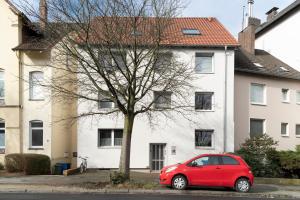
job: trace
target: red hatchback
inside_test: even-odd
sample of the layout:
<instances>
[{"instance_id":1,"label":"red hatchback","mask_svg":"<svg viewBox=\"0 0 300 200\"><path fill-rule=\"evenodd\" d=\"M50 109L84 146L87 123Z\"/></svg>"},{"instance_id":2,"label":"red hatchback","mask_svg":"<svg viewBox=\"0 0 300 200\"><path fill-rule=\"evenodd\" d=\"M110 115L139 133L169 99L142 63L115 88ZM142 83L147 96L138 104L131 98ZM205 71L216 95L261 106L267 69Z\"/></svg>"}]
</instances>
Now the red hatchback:
<instances>
[{"instance_id":1,"label":"red hatchback","mask_svg":"<svg viewBox=\"0 0 300 200\"><path fill-rule=\"evenodd\" d=\"M225 187L233 188L239 192L248 192L253 184L254 180L254 177L249 166L247 164L241 157L235 155L229 154L203 154L185 162L182 164L178 164L164 167L161 171L160 178L160 184L172 186L175 189L183 190L188 186L202 186Z\"/></svg>"}]
</instances>

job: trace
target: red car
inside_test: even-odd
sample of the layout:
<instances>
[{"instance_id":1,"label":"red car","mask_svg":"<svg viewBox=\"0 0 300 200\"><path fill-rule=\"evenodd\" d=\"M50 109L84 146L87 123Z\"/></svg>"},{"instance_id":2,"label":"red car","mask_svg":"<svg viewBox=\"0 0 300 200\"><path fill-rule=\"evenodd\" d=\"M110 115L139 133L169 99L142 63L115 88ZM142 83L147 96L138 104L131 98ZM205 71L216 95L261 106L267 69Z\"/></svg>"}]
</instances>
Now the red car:
<instances>
[{"instance_id":1,"label":"red car","mask_svg":"<svg viewBox=\"0 0 300 200\"><path fill-rule=\"evenodd\" d=\"M239 192L248 192L253 184L254 180L254 177L251 171L251 169L244 160L240 157L235 155L229 154L203 154L187 161L182 164L178 164L164 167L161 171L160 176L160 184L171 186L175 189L182 190L189 186L203 186L224 187L233 188Z\"/></svg>"}]
</instances>

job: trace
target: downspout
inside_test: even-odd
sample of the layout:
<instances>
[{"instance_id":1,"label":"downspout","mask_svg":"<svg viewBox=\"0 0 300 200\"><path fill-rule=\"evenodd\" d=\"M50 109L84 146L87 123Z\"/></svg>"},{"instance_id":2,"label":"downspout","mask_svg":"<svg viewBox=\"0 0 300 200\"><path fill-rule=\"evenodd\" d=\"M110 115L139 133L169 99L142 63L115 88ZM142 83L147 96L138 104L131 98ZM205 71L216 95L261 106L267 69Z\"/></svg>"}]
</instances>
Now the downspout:
<instances>
[{"instance_id":1,"label":"downspout","mask_svg":"<svg viewBox=\"0 0 300 200\"><path fill-rule=\"evenodd\" d=\"M227 78L228 74L228 65L227 60L228 62L227 53L227 47L226 45L224 50L225 52L225 80L224 87L225 85L224 90L225 94L224 95L224 117L223 121L224 125L223 130L224 128L224 136L223 140L224 144L223 147L224 145L224 152L226 152L227 148L227 95L228 97L227 90L227 82L228 76Z\"/></svg>"},{"instance_id":2,"label":"downspout","mask_svg":"<svg viewBox=\"0 0 300 200\"><path fill-rule=\"evenodd\" d=\"M23 56L23 52L19 51L17 52L19 59L19 107L20 111L19 116L19 122L20 140L20 153L23 153L23 68L22 64Z\"/></svg>"}]
</instances>

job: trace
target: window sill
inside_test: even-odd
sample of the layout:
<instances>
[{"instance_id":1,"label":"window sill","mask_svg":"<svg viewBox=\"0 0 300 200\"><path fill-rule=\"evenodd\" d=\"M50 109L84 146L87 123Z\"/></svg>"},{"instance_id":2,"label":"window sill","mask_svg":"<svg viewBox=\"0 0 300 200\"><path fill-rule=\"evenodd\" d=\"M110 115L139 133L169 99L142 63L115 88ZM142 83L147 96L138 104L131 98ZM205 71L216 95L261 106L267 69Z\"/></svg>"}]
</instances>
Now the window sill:
<instances>
[{"instance_id":1,"label":"window sill","mask_svg":"<svg viewBox=\"0 0 300 200\"><path fill-rule=\"evenodd\" d=\"M44 148L42 147L32 147L28 148L28 150L44 150Z\"/></svg>"},{"instance_id":2,"label":"window sill","mask_svg":"<svg viewBox=\"0 0 300 200\"><path fill-rule=\"evenodd\" d=\"M251 105L260 106L267 106L267 104L263 103L259 103L251 102Z\"/></svg>"},{"instance_id":3,"label":"window sill","mask_svg":"<svg viewBox=\"0 0 300 200\"><path fill-rule=\"evenodd\" d=\"M296 135L296 138L300 138L300 135Z\"/></svg>"},{"instance_id":4,"label":"window sill","mask_svg":"<svg viewBox=\"0 0 300 200\"><path fill-rule=\"evenodd\" d=\"M45 99L30 99L27 101L45 101Z\"/></svg>"},{"instance_id":5,"label":"window sill","mask_svg":"<svg viewBox=\"0 0 300 200\"><path fill-rule=\"evenodd\" d=\"M286 104L290 104L290 101L282 101L282 103Z\"/></svg>"},{"instance_id":6,"label":"window sill","mask_svg":"<svg viewBox=\"0 0 300 200\"><path fill-rule=\"evenodd\" d=\"M214 150L216 148L212 147L195 147L195 149L200 150Z\"/></svg>"},{"instance_id":7,"label":"window sill","mask_svg":"<svg viewBox=\"0 0 300 200\"><path fill-rule=\"evenodd\" d=\"M197 112L215 112L215 110L194 110Z\"/></svg>"},{"instance_id":8,"label":"window sill","mask_svg":"<svg viewBox=\"0 0 300 200\"><path fill-rule=\"evenodd\" d=\"M213 74L215 74L215 72L195 72L195 74L200 75Z\"/></svg>"},{"instance_id":9,"label":"window sill","mask_svg":"<svg viewBox=\"0 0 300 200\"><path fill-rule=\"evenodd\" d=\"M288 138L290 136L288 135L281 135L281 137Z\"/></svg>"},{"instance_id":10,"label":"window sill","mask_svg":"<svg viewBox=\"0 0 300 200\"><path fill-rule=\"evenodd\" d=\"M121 149L121 146L101 146L99 147L97 148L99 149Z\"/></svg>"}]
</instances>

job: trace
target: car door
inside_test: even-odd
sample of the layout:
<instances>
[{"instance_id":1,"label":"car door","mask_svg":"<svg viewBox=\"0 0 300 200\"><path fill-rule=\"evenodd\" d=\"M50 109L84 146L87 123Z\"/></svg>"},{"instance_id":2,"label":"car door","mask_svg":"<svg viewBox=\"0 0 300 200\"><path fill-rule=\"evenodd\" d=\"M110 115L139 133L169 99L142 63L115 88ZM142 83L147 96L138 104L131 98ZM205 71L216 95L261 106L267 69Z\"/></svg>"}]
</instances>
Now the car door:
<instances>
[{"instance_id":1,"label":"car door","mask_svg":"<svg viewBox=\"0 0 300 200\"><path fill-rule=\"evenodd\" d=\"M218 156L204 156L196 159L192 161L187 165L188 167L186 174L187 174L189 180L191 185L208 186L218 186L219 184L218 179L220 178L218 174L219 174L218 169L219 171L220 165Z\"/></svg>"},{"instance_id":2,"label":"car door","mask_svg":"<svg viewBox=\"0 0 300 200\"><path fill-rule=\"evenodd\" d=\"M220 174L222 178L220 182L221 182L221 186L229 187L233 186L233 185L238 174L239 172L240 174L240 165L238 161L234 158L230 156L221 156L221 163L220 170L221 174Z\"/></svg>"}]
</instances>

